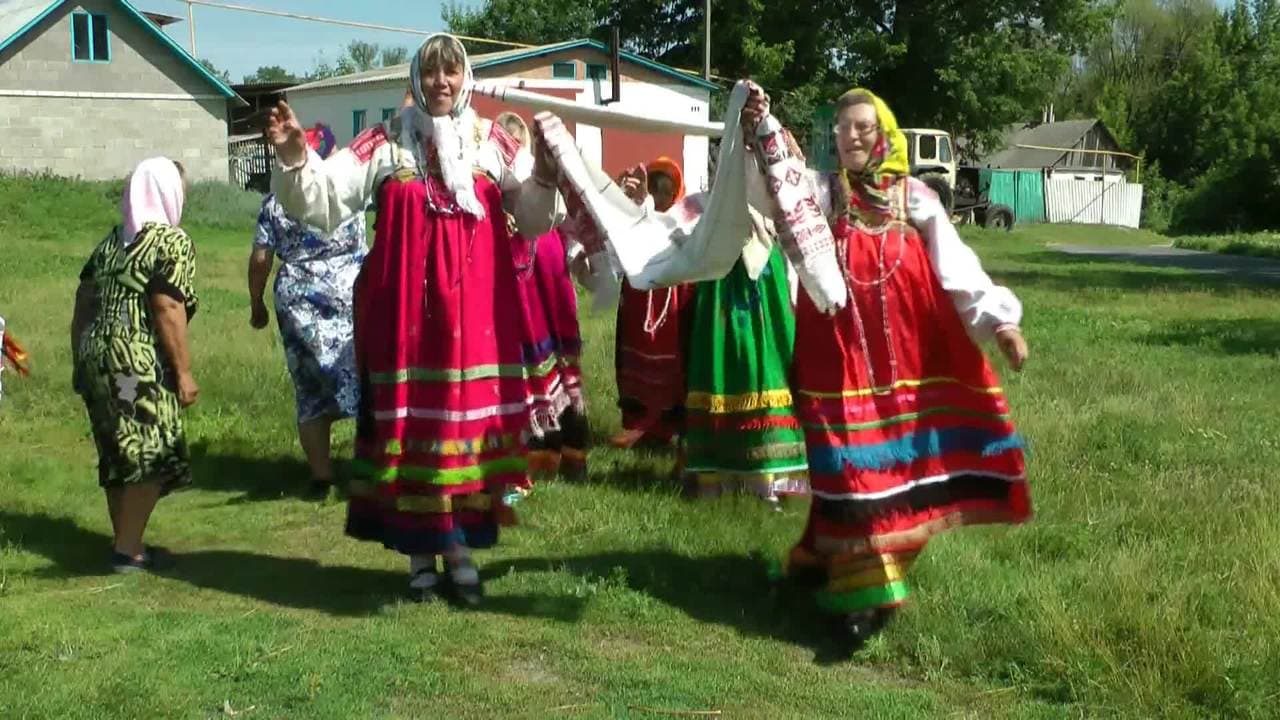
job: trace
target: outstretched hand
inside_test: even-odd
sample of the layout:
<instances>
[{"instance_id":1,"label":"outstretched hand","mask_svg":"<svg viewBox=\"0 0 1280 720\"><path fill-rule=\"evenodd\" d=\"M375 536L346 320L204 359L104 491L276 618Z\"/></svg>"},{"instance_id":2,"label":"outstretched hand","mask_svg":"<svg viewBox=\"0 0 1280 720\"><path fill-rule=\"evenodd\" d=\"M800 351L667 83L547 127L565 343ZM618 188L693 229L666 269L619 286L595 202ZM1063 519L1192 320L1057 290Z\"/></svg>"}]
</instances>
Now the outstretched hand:
<instances>
[{"instance_id":1,"label":"outstretched hand","mask_svg":"<svg viewBox=\"0 0 1280 720\"><path fill-rule=\"evenodd\" d=\"M305 133L295 114L287 103L282 100L271 110L267 119L266 134L267 140L272 144L281 163L287 166L298 166L306 160L307 148Z\"/></svg>"},{"instance_id":2,"label":"outstretched hand","mask_svg":"<svg viewBox=\"0 0 1280 720\"><path fill-rule=\"evenodd\" d=\"M996 337L997 344L1001 351L1015 371L1021 371L1029 356L1029 348L1019 329L1015 328L1005 328L997 332Z\"/></svg>"}]
</instances>

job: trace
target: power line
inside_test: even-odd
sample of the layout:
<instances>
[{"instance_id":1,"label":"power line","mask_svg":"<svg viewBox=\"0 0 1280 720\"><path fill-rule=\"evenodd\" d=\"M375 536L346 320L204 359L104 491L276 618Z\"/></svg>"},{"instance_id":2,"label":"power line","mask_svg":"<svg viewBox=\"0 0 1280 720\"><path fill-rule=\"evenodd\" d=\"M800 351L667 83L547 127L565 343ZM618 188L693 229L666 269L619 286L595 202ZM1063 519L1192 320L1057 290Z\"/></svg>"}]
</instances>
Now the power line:
<instances>
[{"instance_id":1,"label":"power line","mask_svg":"<svg viewBox=\"0 0 1280 720\"><path fill-rule=\"evenodd\" d=\"M341 26L426 36L435 32L416 29L382 25L300 14L205 0L174 0L187 4L190 17L191 6L197 5L249 13ZM492 44L516 48L530 48L535 46L528 44L459 35L454 35L460 39L475 42ZM191 26L192 42L194 54L194 22Z\"/></svg>"}]
</instances>

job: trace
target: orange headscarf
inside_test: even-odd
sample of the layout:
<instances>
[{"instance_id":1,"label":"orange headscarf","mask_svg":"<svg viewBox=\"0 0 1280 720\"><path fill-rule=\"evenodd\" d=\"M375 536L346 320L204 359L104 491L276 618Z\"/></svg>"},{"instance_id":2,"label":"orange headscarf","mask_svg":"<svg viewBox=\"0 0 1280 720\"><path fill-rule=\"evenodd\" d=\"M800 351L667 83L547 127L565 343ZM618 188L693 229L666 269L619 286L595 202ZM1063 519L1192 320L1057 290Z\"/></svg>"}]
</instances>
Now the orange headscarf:
<instances>
[{"instance_id":1,"label":"orange headscarf","mask_svg":"<svg viewBox=\"0 0 1280 720\"><path fill-rule=\"evenodd\" d=\"M675 186L674 200L678 202L685 196L685 189L682 170L676 162L669 157L663 156L647 164L646 170L649 175L656 173L665 175L671 178Z\"/></svg>"}]
</instances>

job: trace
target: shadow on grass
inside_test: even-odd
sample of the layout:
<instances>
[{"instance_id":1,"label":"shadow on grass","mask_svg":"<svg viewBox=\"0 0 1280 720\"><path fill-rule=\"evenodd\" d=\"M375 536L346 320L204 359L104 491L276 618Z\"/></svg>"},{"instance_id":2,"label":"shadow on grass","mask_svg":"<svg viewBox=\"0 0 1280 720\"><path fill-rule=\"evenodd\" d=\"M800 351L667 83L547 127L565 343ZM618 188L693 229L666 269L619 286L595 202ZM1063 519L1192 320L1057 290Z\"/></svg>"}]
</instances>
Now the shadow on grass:
<instances>
[{"instance_id":1,"label":"shadow on grass","mask_svg":"<svg viewBox=\"0 0 1280 720\"><path fill-rule=\"evenodd\" d=\"M246 449L242 452L220 447L215 449L208 442L197 442L192 447L192 469L194 484L202 490L239 494L227 504L294 499L315 499L309 491L310 477L309 465L301 458L289 456L263 456L253 449ZM348 476L348 462L335 458L334 466L339 486L343 486L343 478Z\"/></svg>"},{"instance_id":2,"label":"shadow on grass","mask_svg":"<svg viewBox=\"0 0 1280 720\"><path fill-rule=\"evenodd\" d=\"M1135 256L1113 252L1101 252L1075 255L1056 251L1040 251L1016 255L1020 269L992 271L994 279L1015 289L1031 285L1066 291L1089 289L1114 289L1138 292L1158 290L1163 291L1201 292L1224 295L1244 289L1273 290L1280 286L1280 262L1211 254L1186 256Z\"/></svg>"},{"instance_id":3,"label":"shadow on grass","mask_svg":"<svg viewBox=\"0 0 1280 720\"><path fill-rule=\"evenodd\" d=\"M1210 319L1172 323L1146 336L1143 341L1148 344L1166 346L1188 346L1228 355L1255 355L1274 356L1280 353L1280 321L1261 318L1237 318L1233 319Z\"/></svg>"},{"instance_id":4,"label":"shadow on grass","mask_svg":"<svg viewBox=\"0 0 1280 720\"><path fill-rule=\"evenodd\" d=\"M646 551L601 553L563 558L525 558L492 563L486 571L498 576L508 572L548 572L565 571L590 582L610 582L621 576L630 590L652 597L700 622L730 627L745 636L775 639L813 650L815 662L827 664L848 660L848 651L835 638L825 617L816 610L810 592L790 584L776 585L768 580L766 560L756 556L734 555L691 557L663 549Z\"/></svg>"},{"instance_id":5,"label":"shadow on grass","mask_svg":"<svg viewBox=\"0 0 1280 720\"><path fill-rule=\"evenodd\" d=\"M278 606L319 611L339 616L375 615L385 607L406 599L407 573L347 566L324 565L308 558L280 557L236 550L205 550L176 554L174 566L159 575L205 589L237 595ZM0 537L23 550L38 554L50 560L55 567L38 572L42 577L67 578L108 575L111 537L82 528L71 519L43 514L23 514L0 510ZM574 598L539 595L502 595L488 598L480 610L484 612L573 622L581 615L582 601Z\"/></svg>"}]
</instances>

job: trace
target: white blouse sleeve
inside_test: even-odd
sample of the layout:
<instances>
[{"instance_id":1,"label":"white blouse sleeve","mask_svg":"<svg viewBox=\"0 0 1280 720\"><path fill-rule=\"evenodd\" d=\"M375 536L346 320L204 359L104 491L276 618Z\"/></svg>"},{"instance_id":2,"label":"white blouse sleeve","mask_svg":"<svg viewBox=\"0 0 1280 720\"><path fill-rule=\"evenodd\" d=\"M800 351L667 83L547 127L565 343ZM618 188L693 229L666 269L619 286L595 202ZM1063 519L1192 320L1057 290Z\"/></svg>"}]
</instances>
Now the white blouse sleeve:
<instances>
[{"instance_id":1,"label":"white blouse sleeve","mask_svg":"<svg viewBox=\"0 0 1280 720\"><path fill-rule=\"evenodd\" d=\"M911 178L908 182L908 215L910 223L920 232L926 243L935 274L964 322L971 338L980 343L993 339L997 330L1006 326L1018 326L1022 317L1022 305L1010 289L995 284L983 269L977 255L963 242L935 194L920 181Z\"/></svg>"},{"instance_id":2,"label":"white blouse sleeve","mask_svg":"<svg viewBox=\"0 0 1280 720\"><path fill-rule=\"evenodd\" d=\"M346 220L365 211L379 183L395 170L396 146L390 139L387 125L382 124L365 131L348 146L323 160L310 149L302 165L291 167L277 165L272 174L272 189L283 208L292 217L331 234Z\"/></svg>"}]
</instances>

